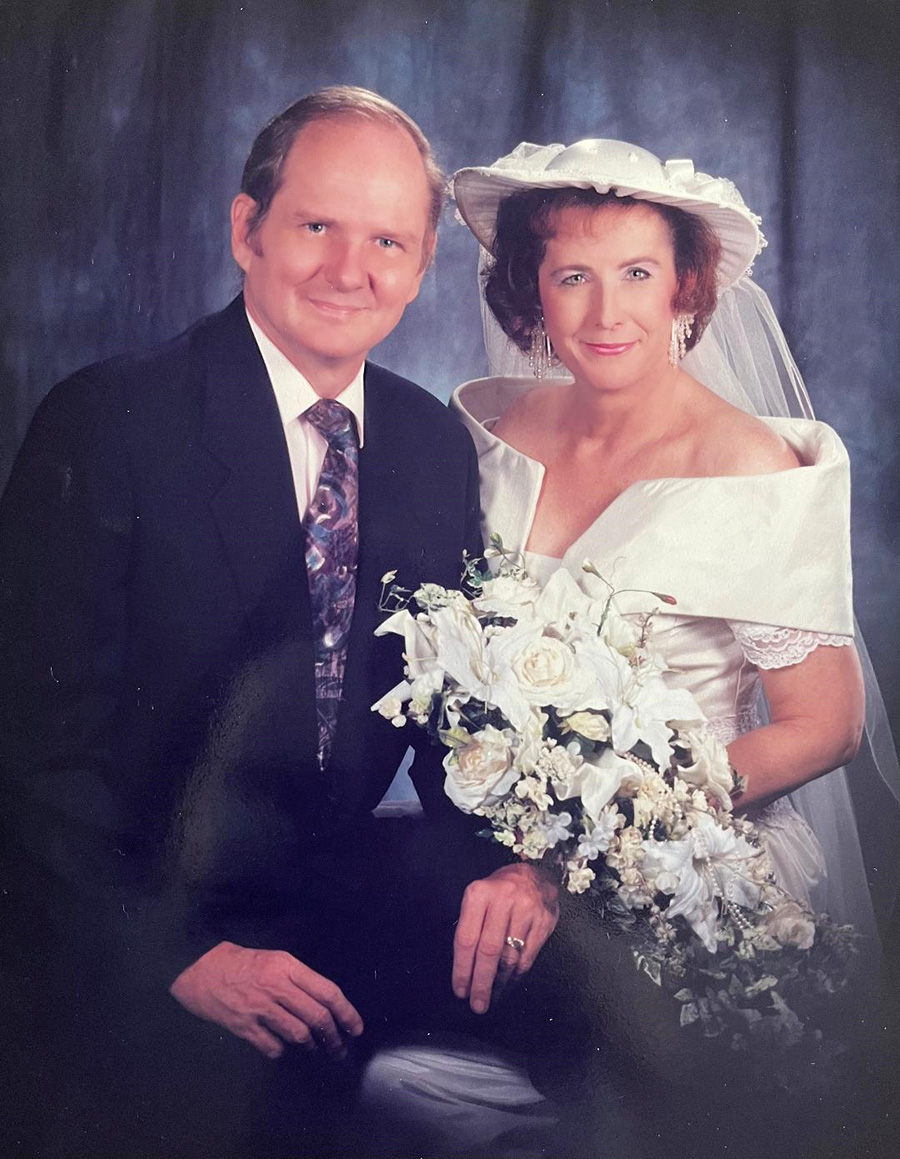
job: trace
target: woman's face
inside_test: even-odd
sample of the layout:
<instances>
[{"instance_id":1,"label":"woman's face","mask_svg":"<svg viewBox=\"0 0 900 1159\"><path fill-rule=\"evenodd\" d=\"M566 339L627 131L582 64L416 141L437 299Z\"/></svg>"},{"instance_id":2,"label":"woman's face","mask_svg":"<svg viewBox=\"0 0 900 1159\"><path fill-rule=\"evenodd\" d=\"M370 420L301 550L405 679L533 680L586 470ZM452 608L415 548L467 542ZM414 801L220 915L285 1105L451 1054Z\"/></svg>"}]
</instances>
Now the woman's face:
<instances>
[{"instance_id":1,"label":"woman's face","mask_svg":"<svg viewBox=\"0 0 900 1159\"><path fill-rule=\"evenodd\" d=\"M651 385L669 368L668 355L677 282L673 244L667 223L651 207L606 205L597 208L569 207L559 210L551 220L553 231L537 276L546 329L557 355L579 383L600 391L616 391L643 384Z\"/></svg>"}]
</instances>

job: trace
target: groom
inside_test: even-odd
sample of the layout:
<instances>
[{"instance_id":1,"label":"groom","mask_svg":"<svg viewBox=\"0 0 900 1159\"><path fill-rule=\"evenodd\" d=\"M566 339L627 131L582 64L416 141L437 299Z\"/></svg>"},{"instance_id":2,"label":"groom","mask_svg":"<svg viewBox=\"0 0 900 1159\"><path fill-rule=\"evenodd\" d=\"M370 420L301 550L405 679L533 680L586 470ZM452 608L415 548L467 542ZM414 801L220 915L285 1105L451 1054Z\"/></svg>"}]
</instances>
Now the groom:
<instances>
[{"instance_id":1,"label":"groom","mask_svg":"<svg viewBox=\"0 0 900 1159\"><path fill-rule=\"evenodd\" d=\"M238 1134L214 1139L212 1117L234 1112L234 1100L298 1081L307 1098L327 1098L360 1043L412 1025L422 1027L454 1001L481 1014L499 974L524 973L556 923L556 890L525 865L502 865L442 796L439 753L424 750L411 767L427 819L424 822L377 820L373 816L411 739L369 710L400 677L401 660L391 639L375 639L383 575L396 570L405 587L426 581L455 586L463 553L478 551L478 479L473 449L464 431L435 398L365 359L416 296L435 245L443 182L421 130L398 108L366 90L329 88L297 102L262 130L248 159L232 209L232 253L244 273L243 295L168 344L141 356L96 364L58 386L38 410L0 508L0 661L10 695L4 698L0 744L9 824L8 882L12 927L6 944L24 1001L22 1074L32 1065L54 1094L32 1095L31 1122L46 1131L41 1155L143 1154L141 1132L156 1132L158 1153L179 1153L172 1139L190 1139L190 1153L243 1154ZM159 1142L160 1103L165 1103L169 1151ZM218 1109L203 1111L205 1094L218 1087ZM256 1154L266 1132L252 1115Z\"/></svg>"}]
</instances>

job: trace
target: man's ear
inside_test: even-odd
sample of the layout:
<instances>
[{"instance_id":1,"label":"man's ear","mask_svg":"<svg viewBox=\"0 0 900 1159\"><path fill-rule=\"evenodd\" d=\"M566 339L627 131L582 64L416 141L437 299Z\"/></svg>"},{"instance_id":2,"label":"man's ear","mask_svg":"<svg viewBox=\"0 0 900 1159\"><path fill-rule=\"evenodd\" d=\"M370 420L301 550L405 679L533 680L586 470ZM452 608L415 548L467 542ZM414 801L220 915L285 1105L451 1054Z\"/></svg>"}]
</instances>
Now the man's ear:
<instances>
[{"instance_id":1,"label":"man's ear","mask_svg":"<svg viewBox=\"0 0 900 1159\"><path fill-rule=\"evenodd\" d=\"M422 246L422 257L414 287L407 299L407 306L418 296L423 278L433 260L436 249L436 243L437 239L436 232L429 230L424 239Z\"/></svg>"},{"instance_id":2,"label":"man's ear","mask_svg":"<svg viewBox=\"0 0 900 1159\"><path fill-rule=\"evenodd\" d=\"M262 255L257 240L249 232L251 218L257 207L257 202L248 195L242 192L237 195L232 203L231 210L231 245L233 257L242 270L246 273L253 258Z\"/></svg>"},{"instance_id":3,"label":"man's ear","mask_svg":"<svg viewBox=\"0 0 900 1159\"><path fill-rule=\"evenodd\" d=\"M422 250L422 261L421 272L423 276L433 261L436 252L437 242L437 231L429 229L424 238Z\"/></svg>"}]
</instances>

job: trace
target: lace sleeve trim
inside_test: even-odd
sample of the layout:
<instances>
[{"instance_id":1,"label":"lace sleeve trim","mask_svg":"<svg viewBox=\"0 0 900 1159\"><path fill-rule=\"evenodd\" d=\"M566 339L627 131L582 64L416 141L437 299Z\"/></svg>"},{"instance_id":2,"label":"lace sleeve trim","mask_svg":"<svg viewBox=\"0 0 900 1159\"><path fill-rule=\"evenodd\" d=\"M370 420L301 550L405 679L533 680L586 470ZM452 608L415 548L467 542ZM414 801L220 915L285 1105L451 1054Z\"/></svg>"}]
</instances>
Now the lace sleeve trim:
<instances>
[{"instance_id":1,"label":"lace sleeve trim","mask_svg":"<svg viewBox=\"0 0 900 1159\"><path fill-rule=\"evenodd\" d=\"M800 663L819 646L839 647L851 645L854 641L852 636L785 628L743 621L730 621L729 625L747 660L759 669L776 669Z\"/></svg>"}]
</instances>

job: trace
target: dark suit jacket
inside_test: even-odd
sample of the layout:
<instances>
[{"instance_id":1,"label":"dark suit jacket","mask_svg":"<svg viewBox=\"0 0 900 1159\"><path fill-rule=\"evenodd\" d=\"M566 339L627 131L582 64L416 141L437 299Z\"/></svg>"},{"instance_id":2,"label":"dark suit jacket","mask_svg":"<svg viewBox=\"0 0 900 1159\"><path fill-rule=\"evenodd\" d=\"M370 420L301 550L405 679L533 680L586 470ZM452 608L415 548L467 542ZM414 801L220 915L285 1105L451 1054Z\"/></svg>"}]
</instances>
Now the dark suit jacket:
<instances>
[{"instance_id":1,"label":"dark suit jacket","mask_svg":"<svg viewBox=\"0 0 900 1159\"><path fill-rule=\"evenodd\" d=\"M9 898L37 962L44 929L50 952L81 953L86 990L110 985L109 962L161 993L184 965L221 938L265 946L291 928L291 949L301 954L327 906L340 921L341 896L364 888L376 852L371 817L412 737L370 712L370 704L403 676L397 639L375 639L382 574L392 569L409 589L426 580L457 585L463 549L478 551L477 464L469 437L441 403L417 386L371 364L366 371L365 445L360 454L360 539L358 585L341 712L332 758L323 775L317 767L310 614L302 535L282 426L266 372L239 298L158 350L87 367L54 389L37 411L0 508L0 642L5 690L2 722ZM442 795L439 756L433 749L415 762L412 775L426 809L460 837L458 861L474 856L468 879L482 872L474 839Z\"/></svg>"}]
</instances>

